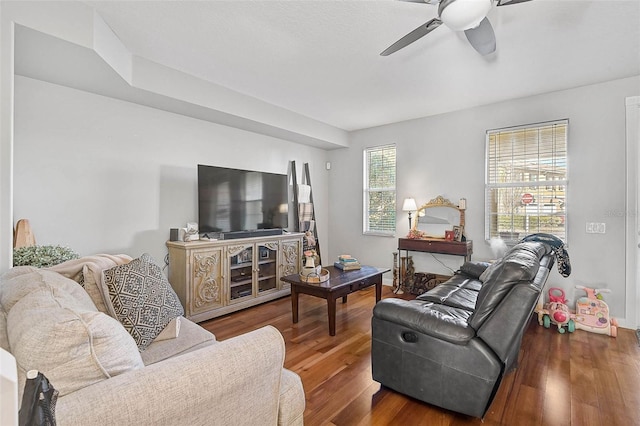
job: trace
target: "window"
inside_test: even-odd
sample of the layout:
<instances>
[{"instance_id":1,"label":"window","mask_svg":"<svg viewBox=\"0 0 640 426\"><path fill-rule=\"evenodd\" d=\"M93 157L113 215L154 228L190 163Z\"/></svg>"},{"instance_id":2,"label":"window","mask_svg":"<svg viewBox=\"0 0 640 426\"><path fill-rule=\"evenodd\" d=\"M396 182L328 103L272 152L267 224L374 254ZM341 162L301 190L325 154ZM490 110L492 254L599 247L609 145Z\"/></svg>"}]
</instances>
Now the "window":
<instances>
[{"instance_id":1,"label":"window","mask_svg":"<svg viewBox=\"0 0 640 426\"><path fill-rule=\"evenodd\" d=\"M364 221L363 232L367 234L394 235L396 227L396 149L395 145L387 145L379 147L364 149Z\"/></svg>"},{"instance_id":2,"label":"window","mask_svg":"<svg viewBox=\"0 0 640 426\"><path fill-rule=\"evenodd\" d=\"M516 241L529 234L541 232L552 234L566 242L567 216L566 204L567 184L567 142L568 120L488 131L486 137L486 192L485 239L499 237L507 241Z\"/></svg>"}]
</instances>

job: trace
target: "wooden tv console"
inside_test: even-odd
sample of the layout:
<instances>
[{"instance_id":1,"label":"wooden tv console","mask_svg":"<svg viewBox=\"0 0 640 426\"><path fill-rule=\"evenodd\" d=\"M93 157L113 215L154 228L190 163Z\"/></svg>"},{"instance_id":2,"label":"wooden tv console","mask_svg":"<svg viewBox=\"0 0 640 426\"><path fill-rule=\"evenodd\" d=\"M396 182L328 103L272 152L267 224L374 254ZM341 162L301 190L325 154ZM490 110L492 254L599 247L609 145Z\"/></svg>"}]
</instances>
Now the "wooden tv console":
<instances>
[{"instance_id":1,"label":"wooden tv console","mask_svg":"<svg viewBox=\"0 0 640 426\"><path fill-rule=\"evenodd\" d=\"M204 240L189 242L168 241L166 244L169 252L169 280L183 305L186 317L195 322L199 322L226 314L291 294L290 285L280 280L281 277L298 273L302 263L302 232L283 235L225 240Z\"/></svg>"}]
</instances>

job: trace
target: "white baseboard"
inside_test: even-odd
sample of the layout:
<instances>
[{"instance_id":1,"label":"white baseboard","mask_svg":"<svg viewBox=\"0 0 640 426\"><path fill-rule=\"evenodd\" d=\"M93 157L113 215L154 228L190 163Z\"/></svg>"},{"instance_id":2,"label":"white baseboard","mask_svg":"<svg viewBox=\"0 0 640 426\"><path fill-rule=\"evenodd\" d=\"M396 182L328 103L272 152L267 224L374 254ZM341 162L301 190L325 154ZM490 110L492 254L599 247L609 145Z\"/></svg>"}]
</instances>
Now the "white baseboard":
<instances>
[{"instance_id":1,"label":"white baseboard","mask_svg":"<svg viewBox=\"0 0 640 426\"><path fill-rule=\"evenodd\" d=\"M630 321L625 318L615 318L618 322L620 328L624 328L634 330L638 329L638 324L634 324L636 323L634 321Z\"/></svg>"}]
</instances>

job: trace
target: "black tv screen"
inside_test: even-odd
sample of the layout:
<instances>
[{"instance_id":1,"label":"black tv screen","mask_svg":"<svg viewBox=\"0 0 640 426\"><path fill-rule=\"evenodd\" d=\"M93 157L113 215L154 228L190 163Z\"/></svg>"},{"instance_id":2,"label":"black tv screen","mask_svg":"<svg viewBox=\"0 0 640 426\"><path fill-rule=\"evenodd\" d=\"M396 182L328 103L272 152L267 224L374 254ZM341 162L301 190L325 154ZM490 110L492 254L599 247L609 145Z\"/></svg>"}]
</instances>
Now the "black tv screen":
<instances>
[{"instance_id":1,"label":"black tv screen","mask_svg":"<svg viewBox=\"0 0 640 426\"><path fill-rule=\"evenodd\" d=\"M288 225L288 188L287 175L203 165L198 165L198 188L199 228L201 233L244 231L263 229L285 229Z\"/></svg>"}]
</instances>

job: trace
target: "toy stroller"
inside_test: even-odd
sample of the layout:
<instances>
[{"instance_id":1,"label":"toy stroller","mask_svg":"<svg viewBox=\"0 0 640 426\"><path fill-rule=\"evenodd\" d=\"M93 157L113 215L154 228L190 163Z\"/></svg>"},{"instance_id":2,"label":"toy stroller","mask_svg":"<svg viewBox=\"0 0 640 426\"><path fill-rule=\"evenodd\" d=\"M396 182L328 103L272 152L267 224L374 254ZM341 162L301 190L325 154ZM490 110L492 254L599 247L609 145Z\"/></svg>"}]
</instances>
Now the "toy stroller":
<instances>
[{"instance_id":1,"label":"toy stroller","mask_svg":"<svg viewBox=\"0 0 640 426\"><path fill-rule=\"evenodd\" d=\"M601 293L609 293L610 289L593 289L578 285L576 288L584 290L588 295L581 297L576 301L575 324L576 329L580 329L600 334L605 334L613 337L617 337L617 329L618 323L616 319L610 318L608 305L602 300Z\"/></svg>"}]
</instances>

